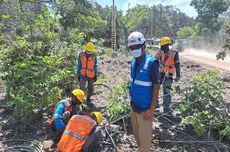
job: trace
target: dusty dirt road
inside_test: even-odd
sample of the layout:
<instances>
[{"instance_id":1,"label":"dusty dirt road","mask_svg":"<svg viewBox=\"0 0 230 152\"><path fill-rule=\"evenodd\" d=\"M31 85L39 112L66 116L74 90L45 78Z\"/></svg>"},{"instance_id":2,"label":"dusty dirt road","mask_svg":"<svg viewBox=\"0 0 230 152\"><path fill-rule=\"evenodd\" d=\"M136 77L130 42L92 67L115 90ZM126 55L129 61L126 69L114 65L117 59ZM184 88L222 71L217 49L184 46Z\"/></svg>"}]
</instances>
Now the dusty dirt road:
<instances>
[{"instance_id":1,"label":"dusty dirt road","mask_svg":"<svg viewBox=\"0 0 230 152\"><path fill-rule=\"evenodd\" d=\"M205 50L188 49L187 48L184 52L180 53L180 56L185 60L191 60L201 64L204 64L208 66L214 67L220 70L220 69L225 70L229 72L230 72L230 57L226 57L225 60L216 60L216 53L212 53L208 52Z\"/></svg>"}]
</instances>

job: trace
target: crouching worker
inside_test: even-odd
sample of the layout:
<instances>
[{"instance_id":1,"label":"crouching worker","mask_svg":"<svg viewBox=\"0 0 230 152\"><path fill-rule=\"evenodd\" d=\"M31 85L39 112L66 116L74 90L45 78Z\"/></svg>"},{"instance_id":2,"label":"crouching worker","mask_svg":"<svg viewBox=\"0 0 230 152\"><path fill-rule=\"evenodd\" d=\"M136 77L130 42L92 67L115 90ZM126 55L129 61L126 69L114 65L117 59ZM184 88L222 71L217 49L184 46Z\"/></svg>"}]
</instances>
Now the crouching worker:
<instances>
[{"instance_id":1,"label":"crouching worker","mask_svg":"<svg viewBox=\"0 0 230 152\"><path fill-rule=\"evenodd\" d=\"M77 107L82 103L85 96L85 94L82 90L78 89L76 89L72 91L72 97L68 98L62 100L57 103L54 109L54 112L51 119L50 119L49 123L52 129L58 133L62 133L64 130L68 121L71 117L72 115L77 114L78 114L78 110Z\"/></svg>"},{"instance_id":2,"label":"crouching worker","mask_svg":"<svg viewBox=\"0 0 230 152\"><path fill-rule=\"evenodd\" d=\"M58 144L57 145L58 149L62 152L85 152L93 150L99 143L102 138L102 134L101 130L97 127L102 121L102 114L99 112L93 112L89 115L73 115L69 121L66 127Z\"/></svg>"}]
</instances>

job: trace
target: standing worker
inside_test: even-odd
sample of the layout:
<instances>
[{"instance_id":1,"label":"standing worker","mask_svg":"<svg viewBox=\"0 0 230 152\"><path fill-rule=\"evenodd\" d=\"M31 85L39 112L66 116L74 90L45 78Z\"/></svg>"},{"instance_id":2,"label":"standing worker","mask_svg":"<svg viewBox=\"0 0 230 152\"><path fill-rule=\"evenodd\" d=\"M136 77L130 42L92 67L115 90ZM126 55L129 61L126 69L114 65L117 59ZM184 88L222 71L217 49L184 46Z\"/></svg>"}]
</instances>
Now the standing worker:
<instances>
[{"instance_id":1,"label":"standing worker","mask_svg":"<svg viewBox=\"0 0 230 152\"><path fill-rule=\"evenodd\" d=\"M160 64L160 70L161 82L163 85L163 109L165 113L166 113L170 112L171 96L170 92L172 83L173 83L173 75L176 70L176 77L175 82L179 81L180 77L180 65L178 52L177 52L172 48L170 48L170 46L171 42L169 37L162 37L160 40L160 50L157 52L156 57Z\"/></svg>"},{"instance_id":2,"label":"standing worker","mask_svg":"<svg viewBox=\"0 0 230 152\"><path fill-rule=\"evenodd\" d=\"M78 113L77 106L78 105L80 105L83 101L85 94L82 90L78 89L76 89L72 91L72 97L68 98L62 100L57 103L54 109L54 112L51 119L50 119L49 123L52 129L58 133L62 133L63 132L68 121L71 117L73 115Z\"/></svg>"},{"instance_id":3,"label":"standing worker","mask_svg":"<svg viewBox=\"0 0 230 152\"><path fill-rule=\"evenodd\" d=\"M93 151L95 147L93 146L98 146L99 142L102 138L102 134L100 129L97 127L102 121L102 114L99 112L93 112L89 115L76 115L72 116L68 123L66 128L58 144L57 145L58 149L62 152L84 152Z\"/></svg>"},{"instance_id":4,"label":"standing worker","mask_svg":"<svg viewBox=\"0 0 230 152\"><path fill-rule=\"evenodd\" d=\"M92 42L88 42L85 47L85 52L82 52L79 54L78 61L77 71L78 79L80 85L80 89L85 90L86 81L88 83L87 87L88 87L87 95L87 99L86 99L88 106L91 106L91 99L90 99L93 93L93 86L95 81L96 83L98 72L98 68L97 59L94 46Z\"/></svg>"},{"instance_id":5,"label":"standing worker","mask_svg":"<svg viewBox=\"0 0 230 152\"><path fill-rule=\"evenodd\" d=\"M129 51L133 57L131 64L131 80L129 86L129 91L131 98L131 108L132 106L131 115L131 122L134 135L136 141L140 152L151 152L152 128L153 116L157 102L160 85L159 65L158 61L154 58L146 54L145 50L146 46L145 43L145 39L142 33L138 32L134 32L129 35L128 40L128 45Z\"/></svg>"}]
</instances>

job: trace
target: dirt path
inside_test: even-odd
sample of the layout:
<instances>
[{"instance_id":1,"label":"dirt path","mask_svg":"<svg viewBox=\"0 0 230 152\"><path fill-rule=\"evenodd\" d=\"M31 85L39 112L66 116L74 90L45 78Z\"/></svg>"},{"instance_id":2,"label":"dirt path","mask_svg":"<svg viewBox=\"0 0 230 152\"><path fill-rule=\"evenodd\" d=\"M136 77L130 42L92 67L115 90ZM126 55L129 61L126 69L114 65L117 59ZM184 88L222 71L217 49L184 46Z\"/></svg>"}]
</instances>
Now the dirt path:
<instances>
[{"instance_id":1,"label":"dirt path","mask_svg":"<svg viewBox=\"0 0 230 152\"><path fill-rule=\"evenodd\" d=\"M188 49L184 51L186 52L180 53L180 56L185 59L195 61L197 63L203 64L220 69L225 70L230 72L230 58L228 57L224 60L216 60L216 55L215 53L211 53L204 50Z\"/></svg>"}]
</instances>

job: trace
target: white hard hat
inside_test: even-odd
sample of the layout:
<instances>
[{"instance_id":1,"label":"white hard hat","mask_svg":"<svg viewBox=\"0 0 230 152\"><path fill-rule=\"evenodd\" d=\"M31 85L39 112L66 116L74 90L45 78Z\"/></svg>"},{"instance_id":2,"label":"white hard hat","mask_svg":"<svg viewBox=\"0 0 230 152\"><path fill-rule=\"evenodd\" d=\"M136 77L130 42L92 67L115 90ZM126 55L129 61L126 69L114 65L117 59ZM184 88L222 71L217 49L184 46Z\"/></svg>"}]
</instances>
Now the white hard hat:
<instances>
[{"instance_id":1,"label":"white hard hat","mask_svg":"<svg viewBox=\"0 0 230 152\"><path fill-rule=\"evenodd\" d=\"M140 44L144 44L145 40L144 35L142 33L135 31L137 32L133 32L129 35L128 40L128 47L134 45Z\"/></svg>"}]
</instances>

